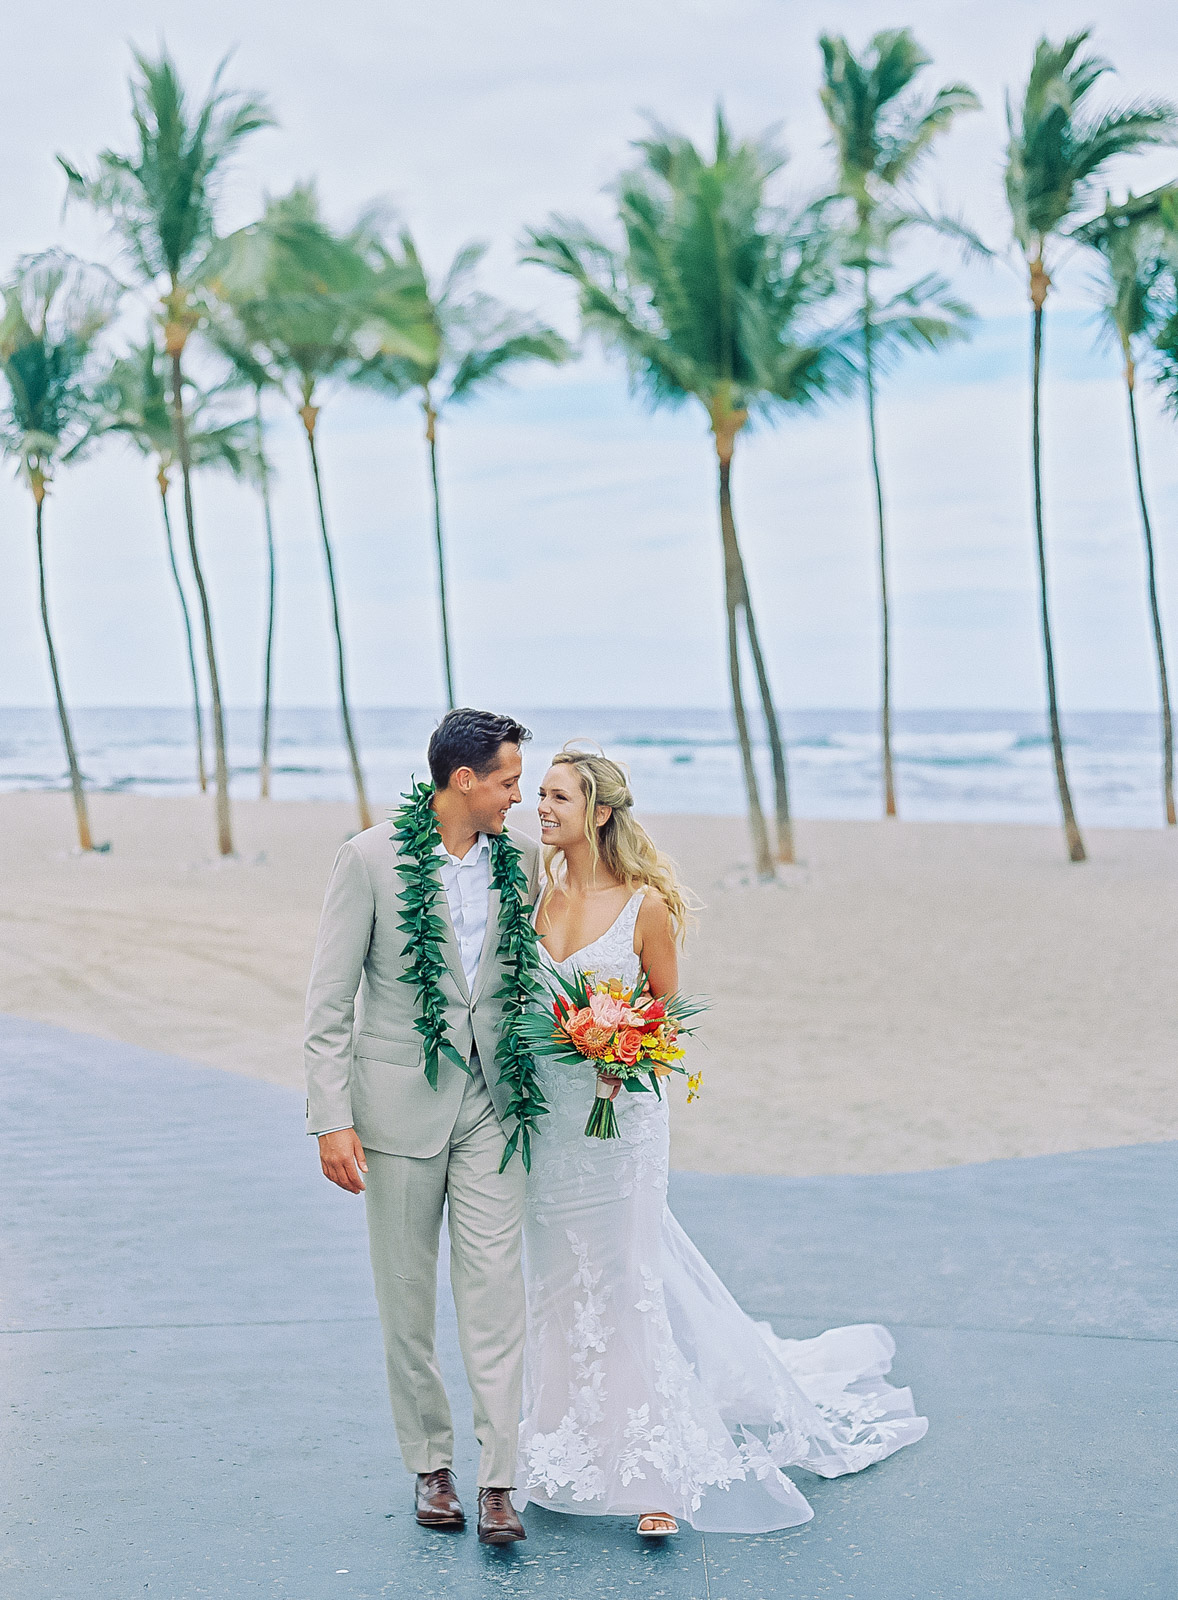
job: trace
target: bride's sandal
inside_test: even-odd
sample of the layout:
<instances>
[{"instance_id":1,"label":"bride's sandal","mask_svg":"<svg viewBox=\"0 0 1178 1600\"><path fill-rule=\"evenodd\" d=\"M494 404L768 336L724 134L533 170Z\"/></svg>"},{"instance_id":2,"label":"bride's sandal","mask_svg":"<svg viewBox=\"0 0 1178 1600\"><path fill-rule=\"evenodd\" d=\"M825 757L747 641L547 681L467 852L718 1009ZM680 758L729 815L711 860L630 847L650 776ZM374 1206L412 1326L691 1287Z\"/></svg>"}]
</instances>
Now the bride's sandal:
<instances>
[{"instance_id":1,"label":"bride's sandal","mask_svg":"<svg viewBox=\"0 0 1178 1600\"><path fill-rule=\"evenodd\" d=\"M643 1514L639 1519L636 1530L639 1537L650 1539L659 1539L679 1533L679 1526L674 1517L664 1513L658 1512Z\"/></svg>"}]
</instances>

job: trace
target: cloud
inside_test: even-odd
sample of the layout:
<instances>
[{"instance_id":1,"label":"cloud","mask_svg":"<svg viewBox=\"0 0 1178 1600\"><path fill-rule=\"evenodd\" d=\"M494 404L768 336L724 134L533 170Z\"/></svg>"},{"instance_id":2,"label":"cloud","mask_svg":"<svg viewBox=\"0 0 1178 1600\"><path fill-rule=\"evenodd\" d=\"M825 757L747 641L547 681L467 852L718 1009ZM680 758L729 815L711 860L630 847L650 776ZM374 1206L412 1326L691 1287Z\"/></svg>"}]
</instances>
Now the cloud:
<instances>
[{"instance_id":1,"label":"cloud","mask_svg":"<svg viewBox=\"0 0 1178 1600\"><path fill-rule=\"evenodd\" d=\"M591 8L524 2L420 6L209 1L195 10L142 0L64 1L47 51L42 20L27 10L9 20L3 125L10 196L0 220L0 260L59 239L83 253L110 253L100 226L75 209L62 220L56 149L78 158L127 140L127 39L150 47L163 33L197 86L236 41L229 79L270 93L283 126L261 137L225 194L227 219L245 221L267 191L314 172L332 212L342 218L376 195L389 195L411 221L435 264L470 236L492 239L488 286L574 326L566 291L539 271L515 266L515 239L554 208L609 222L603 187L628 156L645 107L703 138L718 96L742 129L780 121L794 159L785 179L798 193L822 181L824 133L815 97L817 31L834 20L857 40L885 21L874 5L741 0L605 0ZM713 463L699 410L652 415L628 397L622 377L593 354L578 366L530 380L447 422L441 443L460 685L488 700L723 705L725 688ZM1028 476L1026 290L1006 266L961 268L942 250L935 260L960 280L985 317L971 345L910 363L885 387L880 414L897 608L897 685L902 704L1037 706L1041 701ZM748 437L736 462L737 510L779 696L785 705L872 705L877 693L877 609L872 516L862 415L854 402ZM1073 262L1048 322L1046 416L1048 524L1063 693L1071 705L1151 707L1154 689L1143 622L1140 548L1115 360L1094 349L1084 272ZM350 395L329 406L323 421L324 472L339 560L354 695L361 704L437 704L441 688L425 463L416 408ZM185 702L185 669L150 474L114 451L62 476L48 507L50 585L69 691L80 704ZM1001 242L1002 91L1024 71L1036 33L1075 26L1070 2L969 8L923 0L905 13L937 61L929 80L962 77L979 86L987 110L962 122L928 170L927 192ZM275 418L281 616L276 683L285 704L331 704L333 673L322 569L302 441L290 417ZM246 492L209 480L196 490L230 701L252 704L259 685L262 552L258 506ZM9 481L0 486L0 700L44 704L49 692L37 625L29 497ZM1169 93L1178 78L1178 17L1169 6L1097 4L1098 45L1120 65L1119 94ZM1178 628L1178 479L1172 426L1147 402L1144 436L1169 616ZM1161 152L1136 168L1136 188L1172 174L1174 157Z\"/></svg>"}]
</instances>

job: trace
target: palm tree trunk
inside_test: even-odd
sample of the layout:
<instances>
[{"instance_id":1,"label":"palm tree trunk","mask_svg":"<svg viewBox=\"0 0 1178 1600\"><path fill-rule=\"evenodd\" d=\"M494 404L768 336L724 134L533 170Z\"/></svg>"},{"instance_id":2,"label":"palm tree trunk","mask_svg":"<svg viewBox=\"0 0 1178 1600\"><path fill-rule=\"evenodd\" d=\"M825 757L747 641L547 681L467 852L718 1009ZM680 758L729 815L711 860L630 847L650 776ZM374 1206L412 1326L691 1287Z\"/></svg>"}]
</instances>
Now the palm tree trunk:
<instances>
[{"instance_id":1,"label":"palm tree trunk","mask_svg":"<svg viewBox=\"0 0 1178 1600\"><path fill-rule=\"evenodd\" d=\"M345 664L341 622L332 550L328 533L315 438L315 427L318 411L309 402L300 411L308 440L330 595L336 647L338 687L343 731L351 765L361 829L368 829L372 824L347 695Z\"/></svg>"},{"instance_id":2,"label":"palm tree trunk","mask_svg":"<svg viewBox=\"0 0 1178 1600\"><path fill-rule=\"evenodd\" d=\"M426 438L429 450L434 513L434 524L445 677L448 709L454 709L456 702L453 677L447 597L436 439L436 413L433 409L427 393L423 406L426 418Z\"/></svg>"},{"instance_id":3,"label":"palm tree trunk","mask_svg":"<svg viewBox=\"0 0 1178 1600\"><path fill-rule=\"evenodd\" d=\"M1152 622L1159 683L1163 741L1163 790L1167 824L1173 826L1178 820L1175 809L1173 732L1167 667L1157 587L1154 546L1143 475L1135 394L1135 368L1131 357L1126 353L1125 375L1129 409L1135 476L1146 556L1148 593Z\"/></svg>"},{"instance_id":4,"label":"palm tree trunk","mask_svg":"<svg viewBox=\"0 0 1178 1600\"><path fill-rule=\"evenodd\" d=\"M67 759L78 832L79 846L84 853L94 849L84 788L61 681L48 610L43 539L43 512L44 486L39 484L34 487L36 509L35 521L41 619L48 655L60 726Z\"/></svg>"},{"instance_id":5,"label":"palm tree trunk","mask_svg":"<svg viewBox=\"0 0 1178 1600\"><path fill-rule=\"evenodd\" d=\"M873 304L871 296L869 270L864 268L863 328L864 342L864 380L876 509L881 610L881 739L885 817L897 816L894 781L892 747L890 619L883 490L878 448L873 350Z\"/></svg>"},{"instance_id":6,"label":"palm tree trunk","mask_svg":"<svg viewBox=\"0 0 1178 1600\"><path fill-rule=\"evenodd\" d=\"M203 739L203 716L190 613L177 564L167 496L168 482L162 467L158 479L169 562L181 608L185 634L193 702L195 740L199 786L202 794L208 790Z\"/></svg>"},{"instance_id":7,"label":"palm tree trunk","mask_svg":"<svg viewBox=\"0 0 1178 1600\"><path fill-rule=\"evenodd\" d=\"M785 748L762 650L752 605L744 562L733 526L733 545L739 567L743 614L769 742L775 794L777 849L777 862L792 865L796 859L793 835ZM729 503L729 519L734 521Z\"/></svg>"},{"instance_id":8,"label":"palm tree trunk","mask_svg":"<svg viewBox=\"0 0 1178 1600\"><path fill-rule=\"evenodd\" d=\"M171 348L172 372L172 403L173 423L181 468L186 528L189 552L200 603L212 709L215 762L216 812L218 846L221 856L233 855L224 720L209 598L197 547L191 481L191 464L182 393L181 349Z\"/></svg>"},{"instance_id":9,"label":"palm tree trunk","mask_svg":"<svg viewBox=\"0 0 1178 1600\"><path fill-rule=\"evenodd\" d=\"M260 798L270 798L271 770L271 723L273 651L276 610L276 556L273 530L268 468L264 451L261 394L260 387L256 392L255 419L256 446L259 460L261 498L263 506L268 568L268 592L259 770L260 780Z\"/></svg>"},{"instance_id":10,"label":"palm tree trunk","mask_svg":"<svg viewBox=\"0 0 1178 1600\"><path fill-rule=\"evenodd\" d=\"M1056 780L1069 856L1072 862L1086 861L1086 851L1075 817L1067 775L1058 708L1053 649L1048 601L1047 575L1042 507L1041 458L1041 435L1040 426L1043 307L1047 286L1041 262L1032 265L1033 346L1032 440L1034 504L1040 597L1041 626L1044 651L1048 707ZM1036 278L1036 264L1039 270L1040 280Z\"/></svg>"},{"instance_id":11,"label":"palm tree trunk","mask_svg":"<svg viewBox=\"0 0 1178 1600\"><path fill-rule=\"evenodd\" d=\"M734 716L740 750L758 879L771 883L775 875L764 815L762 809L747 717L742 693L738 612L744 604L745 591L743 571L732 512L730 486L731 453L718 450L719 468L719 500L724 569L729 674Z\"/></svg>"}]
</instances>

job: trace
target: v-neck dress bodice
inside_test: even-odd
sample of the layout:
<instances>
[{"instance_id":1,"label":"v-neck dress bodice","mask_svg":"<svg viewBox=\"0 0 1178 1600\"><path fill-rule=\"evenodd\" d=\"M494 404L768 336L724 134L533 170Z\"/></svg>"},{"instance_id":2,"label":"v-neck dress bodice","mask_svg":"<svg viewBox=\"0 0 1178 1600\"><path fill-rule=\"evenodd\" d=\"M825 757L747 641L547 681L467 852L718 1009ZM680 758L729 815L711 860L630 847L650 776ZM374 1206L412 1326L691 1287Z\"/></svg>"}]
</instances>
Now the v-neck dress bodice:
<instances>
[{"instance_id":1,"label":"v-neck dress bodice","mask_svg":"<svg viewBox=\"0 0 1178 1600\"><path fill-rule=\"evenodd\" d=\"M540 949L543 962L569 978L577 972L591 973L598 979L608 981L616 978L631 987L637 980L640 968L640 959L634 947L636 923L646 891L640 888L631 897L607 930L587 945L558 962L541 943Z\"/></svg>"},{"instance_id":2,"label":"v-neck dress bodice","mask_svg":"<svg viewBox=\"0 0 1178 1600\"><path fill-rule=\"evenodd\" d=\"M667 1511L704 1531L761 1532L803 1523L813 1512L784 1468L798 1468L829 1477L857 1471L923 1436L928 1423L915 1415L911 1395L884 1382L895 1346L886 1330L873 1324L839 1328L809 1340L784 1340L743 1312L668 1209L669 1129L667 1094L620 1092L616 1099L617 1139L586 1138L584 1129L595 1091L595 1068L571 1069L544 1057L537 1064L548 1108L536 1140L525 1206L525 1267L528 1303L528 1336L516 1500L579 1514L633 1515L652 1510ZM579 971L633 985L640 970L634 931L645 891L638 890L605 934L559 963L544 950L544 964L568 977Z\"/></svg>"}]
</instances>

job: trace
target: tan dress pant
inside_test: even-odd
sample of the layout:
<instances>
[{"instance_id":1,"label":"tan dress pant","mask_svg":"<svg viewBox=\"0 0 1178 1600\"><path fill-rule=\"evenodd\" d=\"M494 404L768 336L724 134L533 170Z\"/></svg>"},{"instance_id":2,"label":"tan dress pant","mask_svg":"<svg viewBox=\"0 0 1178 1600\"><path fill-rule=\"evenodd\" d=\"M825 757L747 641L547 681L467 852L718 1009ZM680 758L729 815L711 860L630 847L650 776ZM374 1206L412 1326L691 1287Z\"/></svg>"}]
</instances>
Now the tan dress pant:
<instances>
[{"instance_id":1,"label":"tan dress pant","mask_svg":"<svg viewBox=\"0 0 1178 1600\"><path fill-rule=\"evenodd\" d=\"M444 1206L448 1215L451 1279L462 1355L473 1398L474 1430L481 1446L478 1487L508 1487L514 1484L521 1403L525 1317L521 1240L525 1174L518 1156L499 1174L505 1139L476 1056L450 1141L437 1156L421 1159L367 1150L366 1205L370 1247L395 1427L406 1468L415 1474L453 1465L452 1417L437 1361L435 1340L437 1260Z\"/></svg>"}]
</instances>

